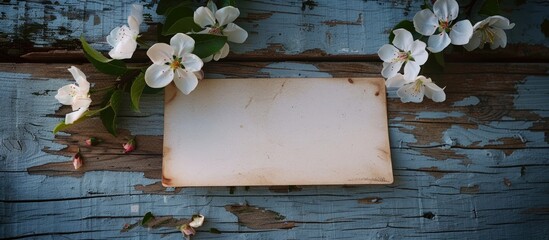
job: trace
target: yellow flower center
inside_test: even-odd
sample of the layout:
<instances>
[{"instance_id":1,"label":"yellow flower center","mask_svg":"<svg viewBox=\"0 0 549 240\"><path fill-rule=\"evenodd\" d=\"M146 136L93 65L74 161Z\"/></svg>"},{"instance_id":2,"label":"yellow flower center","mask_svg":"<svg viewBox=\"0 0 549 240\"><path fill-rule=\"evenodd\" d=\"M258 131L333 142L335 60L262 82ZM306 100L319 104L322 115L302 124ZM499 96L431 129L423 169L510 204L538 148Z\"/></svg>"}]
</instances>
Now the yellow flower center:
<instances>
[{"instance_id":1,"label":"yellow flower center","mask_svg":"<svg viewBox=\"0 0 549 240\"><path fill-rule=\"evenodd\" d=\"M485 43L493 43L495 38L495 33L492 28L487 25L479 29L482 33L482 42Z\"/></svg>"},{"instance_id":2,"label":"yellow flower center","mask_svg":"<svg viewBox=\"0 0 549 240\"><path fill-rule=\"evenodd\" d=\"M173 60L170 65L170 68L175 70L176 69L180 67L181 65L181 63L177 60Z\"/></svg>"}]
</instances>

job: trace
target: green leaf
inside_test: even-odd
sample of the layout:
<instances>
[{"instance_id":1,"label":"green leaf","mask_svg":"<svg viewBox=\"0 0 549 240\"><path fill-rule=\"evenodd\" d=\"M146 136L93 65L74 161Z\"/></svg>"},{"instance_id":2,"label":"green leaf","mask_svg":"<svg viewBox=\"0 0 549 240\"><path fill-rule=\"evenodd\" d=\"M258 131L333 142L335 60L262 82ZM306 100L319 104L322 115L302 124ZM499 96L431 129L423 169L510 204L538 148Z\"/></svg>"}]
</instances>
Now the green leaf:
<instances>
[{"instance_id":1,"label":"green leaf","mask_svg":"<svg viewBox=\"0 0 549 240\"><path fill-rule=\"evenodd\" d=\"M445 67L445 63L444 54L441 52L437 52L439 53L432 53L432 55L434 55L436 63L443 68Z\"/></svg>"},{"instance_id":2,"label":"green leaf","mask_svg":"<svg viewBox=\"0 0 549 240\"><path fill-rule=\"evenodd\" d=\"M496 15L500 14L501 10L500 8L499 1L497 0L485 0L484 4L481 7L479 11L479 14L487 15L489 16Z\"/></svg>"},{"instance_id":3,"label":"green leaf","mask_svg":"<svg viewBox=\"0 0 549 240\"><path fill-rule=\"evenodd\" d=\"M215 234L221 234L221 230L220 232L217 228L210 228L209 232Z\"/></svg>"},{"instance_id":4,"label":"green leaf","mask_svg":"<svg viewBox=\"0 0 549 240\"><path fill-rule=\"evenodd\" d=\"M178 6L173 8L169 9L166 14L166 19L162 28L163 33L167 31L171 26L179 20L186 17L190 17L192 18L194 14L194 11L186 4L182 4Z\"/></svg>"},{"instance_id":5,"label":"green leaf","mask_svg":"<svg viewBox=\"0 0 549 240\"><path fill-rule=\"evenodd\" d=\"M83 121L88 118L90 118L86 115L84 115L79 118L80 119L75 120L72 124L65 124L65 122L64 120L56 125L53 130L54 135L55 134L58 132L66 129Z\"/></svg>"},{"instance_id":6,"label":"green leaf","mask_svg":"<svg viewBox=\"0 0 549 240\"><path fill-rule=\"evenodd\" d=\"M202 28L194 22L194 21L193 17L183 17L178 20L168 27L168 25L164 25L162 34L165 35L172 35L178 33L183 33L200 31Z\"/></svg>"},{"instance_id":7,"label":"green leaf","mask_svg":"<svg viewBox=\"0 0 549 240\"><path fill-rule=\"evenodd\" d=\"M147 212L143 218L141 222L141 225L144 225L149 221L153 219L154 219L154 217L152 213L151 212Z\"/></svg>"},{"instance_id":8,"label":"green leaf","mask_svg":"<svg viewBox=\"0 0 549 240\"><path fill-rule=\"evenodd\" d=\"M224 45L227 41L227 37L209 34L189 34L195 41L195 47L193 53L199 57L204 58L214 54L220 50Z\"/></svg>"},{"instance_id":9,"label":"green leaf","mask_svg":"<svg viewBox=\"0 0 549 240\"><path fill-rule=\"evenodd\" d=\"M180 5L186 5L190 6L192 3L192 1L190 0L160 0L158 3L156 11L157 14L162 15L168 14L171 7L172 9Z\"/></svg>"},{"instance_id":10,"label":"green leaf","mask_svg":"<svg viewBox=\"0 0 549 240\"><path fill-rule=\"evenodd\" d=\"M100 113L100 117L102 121L103 125L104 125L108 132L115 136L117 135L117 123L116 123L118 111L119 111L120 103L120 97L123 91L119 90L115 90L112 94L108 102L108 104L106 108Z\"/></svg>"},{"instance_id":11,"label":"green leaf","mask_svg":"<svg viewBox=\"0 0 549 240\"><path fill-rule=\"evenodd\" d=\"M236 0L219 0L219 6L221 6L221 8L227 6L236 6Z\"/></svg>"},{"instance_id":12,"label":"green leaf","mask_svg":"<svg viewBox=\"0 0 549 240\"><path fill-rule=\"evenodd\" d=\"M395 25L395 26L391 31L390 35L389 36L389 42L392 42L395 36L393 32L393 30L395 30L401 28L408 30L413 35L414 39L418 39L420 36L415 30L414 26L412 21L408 20L404 20Z\"/></svg>"},{"instance_id":13,"label":"green leaf","mask_svg":"<svg viewBox=\"0 0 549 240\"><path fill-rule=\"evenodd\" d=\"M146 83L144 77L144 73L141 72L134 80L131 86L130 93L131 102L131 106L134 111L139 112L140 110L139 108L140 98L146 85Z\"/></svg>"},{"instance_id":14,"label":"green leaf","mask_svg":"<svg viewBox=\"0 0 549 240\"><path fill-rule=\"evenodd\" d=\"M91 47L87 42L82 35L80 39L85 57L93 64L96 69L102 72L107 74L119 76L125 73L127 70L125 63L123 61L111 59L107 58L99 52Z\"/></svg>"}]
</instances>

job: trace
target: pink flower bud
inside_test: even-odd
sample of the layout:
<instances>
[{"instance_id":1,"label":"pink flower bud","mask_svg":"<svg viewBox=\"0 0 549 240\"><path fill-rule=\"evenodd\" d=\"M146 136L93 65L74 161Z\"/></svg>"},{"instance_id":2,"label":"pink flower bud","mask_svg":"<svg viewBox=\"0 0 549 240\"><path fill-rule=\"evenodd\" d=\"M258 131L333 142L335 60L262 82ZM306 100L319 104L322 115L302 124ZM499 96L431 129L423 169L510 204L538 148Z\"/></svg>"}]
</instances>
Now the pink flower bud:
<instances>
[{"instance_id":1,"label":"pink flower bud","mask_svg":"<svg viewBox=\"0 0 549 240\"><path fill-rule=\"evenodd\" d=\"M73 165L75 170L80 168L81 166L82 168L83 162L82 155L80 153L80 149L73 157Z\"/></svg>"},{"instance_id":2,"label":"pink flower bud","mask_svg":"<svg viewBox=\"0 0 549 240\"><path fill-rule=\"evenodd\" d=\"M122 145L124 149L124 153L128 153L134 151L136 148L136 144L135 137L131 139L126 143Z\"/></svg>"},{"instance_id":3,"label":"pink flower bud","mask_svg":"<svg viewBox=\"0 0 549 240\"><path fill-rule=\"evenodd\" d=\"M91 137L87 139L86 138L85 142L87 146L95 146L101 142L102 141L94 137Z\"/></svg>"},{"instance_id":4,"label":"pink flower bud","mask_svg":"<svg viewBox=\"0 0 549 240\"><path fill-rule=\"evenodd\" d=\"M192 227L191 227L187 224L185 224L180 227L180 231L186 236L192 236L197 233L196 232Z\"/></svg>"}]
</instances>

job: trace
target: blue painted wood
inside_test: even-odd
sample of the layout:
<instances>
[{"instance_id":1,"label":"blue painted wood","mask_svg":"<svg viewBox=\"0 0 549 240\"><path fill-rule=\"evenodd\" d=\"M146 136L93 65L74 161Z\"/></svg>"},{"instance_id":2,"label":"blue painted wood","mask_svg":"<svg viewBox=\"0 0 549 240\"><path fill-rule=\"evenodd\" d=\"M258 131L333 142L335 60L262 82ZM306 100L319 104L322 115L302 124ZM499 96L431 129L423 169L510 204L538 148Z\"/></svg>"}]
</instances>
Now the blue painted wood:
<instances>
[{"instance_id":1,"label":"blue painted wood","mask_svg":"<svg viewBox=\"0 0 549 240\"><path fill-rule=\"evenodd\" d=\"M108 136L97 121L89 121L76 129L54 136L50 131L69 109L60 107L53 97L57 88L73 81L68 71L69 63L0 63L0 171L0 238L55 239L61 238L82 239L181 239L181 234L173 228L148 229L138 228L125 233L120 232L124 224L138 221L148 210L159 216L172 215L177 218L186 218L195 213L203 213L208 220L195 239L431 239L472 239L517 238L542 239L549 235L549 186L549 134L549 67L547 63L512 63L450 63L442 73L432 73L431 77L447 89L448 98L445 103L400 104L393 89L388 94L389 126L395 178L395 183L387 186L300 186L287 193L279 193L285 189L264 187L240 188L211 188L165 189L158 186L163 126L162 94L144 96L141 114L125 110L121 114L122 135L92 149L83 147L82 139L90 135ZM319 5L301 10L303 1L270 2L266 1L246 1L241 3L242 17L238 23L250 31L250 41L232 48L244 62L211 63L204 69L208 77L379 77L381 63L347 62L341 57L334 63L329 55L316 62L279 62L286 56L321 56L325 53L339 56L375 54L379 46L386 42L387 31L403 16L411 18L423 1L313 1ZM79 48L72 40L85 33L96 48L107 50L104 38L113 27L124 24L130 1L107 2L66 0L46 2L12 0L0 3L0 47L11 56L51 48ZM506 1L502 12L518 25L509 34L510 46L502 56L534 57L548 51L549 41L542 31L548 5L540 1ZM225 208L234 204L246 204L279 213L296 226L290 229L252 229ZM125 136L131 134L143 140L134 154L124 156L119 148ZM77 65L87 74L90 81L102 86L114 80L96 71L89 64ZM84 170L74 172L69 161L79 145L87 158ZM152 31L159 20L151 3L145 7L147 27ZM279 219L268 218L255 220L265 224L276 223ZM261 55L267 62L244 61ZM219 235L207 232L212 227L222 231ZM478 52L479 57L488 57L491 52Z\"/></svg>"}]
</instances>

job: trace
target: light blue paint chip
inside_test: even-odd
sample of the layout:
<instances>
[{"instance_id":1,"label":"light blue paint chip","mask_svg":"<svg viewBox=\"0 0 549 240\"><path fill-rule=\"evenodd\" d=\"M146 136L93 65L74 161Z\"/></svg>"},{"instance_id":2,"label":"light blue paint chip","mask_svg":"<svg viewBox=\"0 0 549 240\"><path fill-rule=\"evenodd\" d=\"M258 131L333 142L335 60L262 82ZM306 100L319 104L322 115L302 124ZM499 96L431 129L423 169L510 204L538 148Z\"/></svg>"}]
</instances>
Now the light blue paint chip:
<instances>
[{"instance_id":1,"label":"light blue paint chip","mask_svg":"<svg viewBox=\"0 0 549 240\"><path fill-rule=\"evenodd\" d=\"M480 101L477 97L473 96L471 96L463 99L454 103L453 106L456 107L470 106L474 106L478 104Z\"/></svg>"},{"instance_id":2,"label":"light blue paint chip","mask_svg":"<svg viewBox=\"0 0 549 240\"><path fill-rule=\"evenodd\" d=\"M441 119L451 117L460 118L458 117L462 117L465 115L463 113L455 111L451 111L453 112L421 112L416 115L417 117L415 118L420 119Z\"/></svg>"},{"instance_id":3,"label":"light blue paint chip","mask_svg":"<svg viewBox=\"0 0 549 240\"><path fill-rule=\"evenodd\" d=\"M524 83L517 84L517 94L514 99L514 105L516 109L520 109L527 110L531 111L543 117L549 117L549 88L547 88L547 81L549 81L549 76L530 76L525 79ZM539 99L544 99L547 101L539 101Z\"/></svg>"},{"instance_id":4,"label":"light blue paint chip","mask_svg":"<svg viewBox=\"0 0 549 240\"><path fill-rule=\"evenodd\" d=\"M307 64L291 62L279 62L270 64L266 67L260 70L261 73L266 73L273 77L282 78L330 78L333 76L328 73L319 71L317 67L311 64Z\"/></svg>"}]
</instances>

